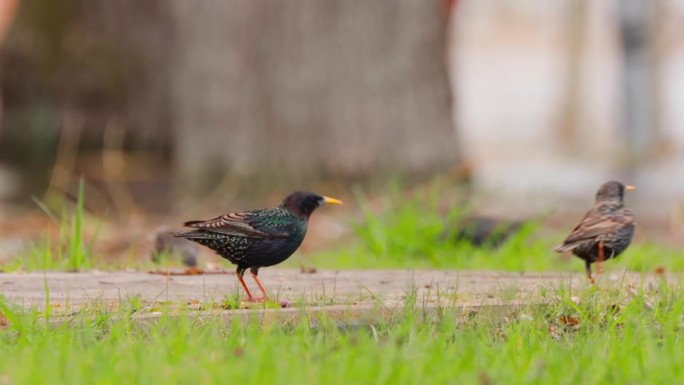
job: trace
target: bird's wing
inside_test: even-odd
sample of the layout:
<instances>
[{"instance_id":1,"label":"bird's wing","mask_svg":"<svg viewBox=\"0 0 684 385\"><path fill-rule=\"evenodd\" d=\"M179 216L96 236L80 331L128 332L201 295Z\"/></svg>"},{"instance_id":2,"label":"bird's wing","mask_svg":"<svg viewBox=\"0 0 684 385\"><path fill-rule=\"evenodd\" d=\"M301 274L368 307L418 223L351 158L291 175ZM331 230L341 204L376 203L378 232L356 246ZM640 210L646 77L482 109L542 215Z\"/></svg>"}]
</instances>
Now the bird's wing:
<instances>
[{"instance_id":1,"label":"bird's wing","mask_svg":"<svg viewBox=\"0 0 684 385\"><path fill-rule=\"evenodd\" d=\"M634 223L634 217L627 211L623 212L619 212L613 215L604 215L596 211L590 211L585 216L573 230L560 247L565 246L570 246L579 242L616 231Z\"/></svg>"},{"instance_id":2,"label":"bird's wing","mask_svg":"<svg viewBox=\"0 0 684 385\"><path fill-rule=\"evenodd\" d=\"M288 234L282 231L269 231L269 229L261 225L261 215L265 210L251 211L234 213L230 213L205 221L189 221L183 225L216 233L235 236L264 239L285 238Z\"/></svg>"}]
</instances>

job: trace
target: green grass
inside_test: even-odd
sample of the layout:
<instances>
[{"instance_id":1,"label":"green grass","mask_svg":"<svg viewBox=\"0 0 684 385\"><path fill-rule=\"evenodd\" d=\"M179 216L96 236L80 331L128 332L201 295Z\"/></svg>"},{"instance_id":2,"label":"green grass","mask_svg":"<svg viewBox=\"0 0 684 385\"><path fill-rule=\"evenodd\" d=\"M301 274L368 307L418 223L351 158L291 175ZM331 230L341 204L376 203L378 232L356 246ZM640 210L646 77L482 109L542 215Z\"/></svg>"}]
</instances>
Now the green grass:
<instances>
[{"instance_id":1,"label":"green grass","mask_svg":"<svg viewBox=\"0 0 684 385\"><path fill-rule=\"evenodd\" d=\"M84 183L82 179L79 184L79 188L75 212L72 216L71 225L71 230L69 234L62 239L69 239L68 250L65 260L68 270L80 270L91 266L91 255L85 244L83 237L84 207ZM62 226L63 229L68 226Z\"/></svg>"},{"instance_id":2,"label":"green grass","mask_svg":"<svg viewBox=\"0 0 684 385\"><path fill-rule=\"evenodd\" d=\"M678 383L682 377L684 323L684 297L678 284L632 290L624 288L570 292L565 289L550 289L546 294L549 305L522 307L505 316L495 316L484 311L468 317L458 309L446 307L435 313L426 313L419 299L409 298L410 310L397 311L392 318L365 327L342 327L330 321L311 322L303 308L301 320L289 323L225 320L218 316L199 318L193 315L175 316L168 310L156 321L141 322L134 319L142 306L135 301L123 301L119 310L113 311L95 305L62 324L44 322L44 312L25 312L10 308L0 300L0 311L9 319L9 326L0 329L0 382L10 384L117 384L121 383L226 384L425 384L531 384Z\"/></svg>"},{"instance_id":3,"label":"green grass","mask_svg":"<svg viewBox=\"0 0 684 385\"><path fill-rule=\"evenodd\" d=\"M7 264L2 267L11 270L60 270L79 271L94 267L94 256L91 251L95 237L88 243L84 237L85 214L84 207L85 196L84 191L84 182L80 180L77 201L72 211L63 210L59 220L42 202L35 200L40 208L54 221L59 223L59 235L56 240L47 232L44 239L27 246L22 253L18 254Z\"/></svg>"}]
</instances>

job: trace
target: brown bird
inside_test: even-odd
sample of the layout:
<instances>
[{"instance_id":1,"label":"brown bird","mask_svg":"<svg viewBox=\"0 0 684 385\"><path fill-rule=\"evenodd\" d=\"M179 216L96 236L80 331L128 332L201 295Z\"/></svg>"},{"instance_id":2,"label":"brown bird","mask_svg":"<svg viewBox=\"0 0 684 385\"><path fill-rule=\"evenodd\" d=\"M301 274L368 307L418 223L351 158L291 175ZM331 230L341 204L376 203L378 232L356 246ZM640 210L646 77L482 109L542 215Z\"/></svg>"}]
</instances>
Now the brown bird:
<instances>
[{"instance_id":1,"label":"brown bird","mask_svg":"<svg viewBox=\"0 0 684 385\"><path fill-rule=\"evenodd\" d=\"M591 263L599 262L599 274L601 273L603 261L617 257L628 247L632 239L634 231L634 216L629 209L624 206L624 192L634 190L634 186L626 185L616 181L612 181L604 183L597 191L594 207L589 211L585 215L562 244L554 249L558 252L570 251L575 255L585 261L586 274L591 283L595 283L592 276Z\"/></svg>"},{"instance_id":2,"label":"brown bird","mask_svg":"<svg viewBox=\"0 0 684 385\"><path fill-rule=\"evenodd\" d=\"M279 264L291 256L298 248L306 235L309 217L321 204L343 204L340 200L309 192L297 191L287 196L280 205L272 208L230 213L205 221L189 221L184 224L194 230L174 235L196 242L213 250L222 257L237 265L237 276L247 295L250 302L262 301L267 298L267 291L258 278L258 268ZM243 276L247 268L264 296L259 298L254 297L243 279Z\"/></svg>"}]
</instances>

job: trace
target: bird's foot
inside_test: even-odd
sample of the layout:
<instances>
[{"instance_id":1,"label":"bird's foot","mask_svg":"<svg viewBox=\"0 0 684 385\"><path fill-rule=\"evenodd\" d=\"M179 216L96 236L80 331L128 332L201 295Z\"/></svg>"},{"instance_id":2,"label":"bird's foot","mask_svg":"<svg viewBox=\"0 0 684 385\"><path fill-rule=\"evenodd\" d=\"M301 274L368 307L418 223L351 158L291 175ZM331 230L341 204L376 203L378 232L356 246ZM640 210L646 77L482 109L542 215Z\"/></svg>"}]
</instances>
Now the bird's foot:
<instances>
[{"instance_id":1,"label":"bird's foot","mask_svg":"<svg viewBox=\"0 0 684 385\"><path fill-rule=\"evenodd\" d=\"M256 303L260 303L263 302L267 300L267 297L258 297L250 296L246 298L245 297L244 302Z\"/></svg>"},{"instance_id":2,"label":"bird's foot","mask_svg":"<svg viewBox=\"0 0 684 385\"><path fill-rule=\"evenodd\" d=\"M590 271L588 271L587 270L586 275L589 281L592 285L596 285L596 283L594 277Z\"/></svg>"}]
</instances>

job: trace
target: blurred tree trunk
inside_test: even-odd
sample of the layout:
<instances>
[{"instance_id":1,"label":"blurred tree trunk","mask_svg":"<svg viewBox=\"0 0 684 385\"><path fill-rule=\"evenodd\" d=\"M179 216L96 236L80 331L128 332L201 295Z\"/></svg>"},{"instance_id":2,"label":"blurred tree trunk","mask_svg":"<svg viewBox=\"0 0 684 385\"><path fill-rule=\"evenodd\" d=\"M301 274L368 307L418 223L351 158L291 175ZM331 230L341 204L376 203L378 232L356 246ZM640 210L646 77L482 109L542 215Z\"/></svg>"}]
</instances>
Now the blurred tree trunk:
<instances>
[{"instance_id":1,"label":"blurred tree trunk","mask_svg":"<svg viewBox=\"0 0 684 385\"><path fill-rule=\"evenodd\" d=\"M269 177L286 184L327 175L354 177L366 177L375 173L421 174L453 164L459 155L451 114L451 96L447 74L446 57L448 10L442 1L403 0L390 2L355 0L191 1L175 0L171 2L175 21L175 57L172 64L172 93L173 119L176 130L176 162L183 180L198 187L209 182L200 176Z\"/></svg>"},{"instance_id":2,"label":"blurred tree trunk","mask_svg":"<svg viewBox=\"0 0 684 385\"><path fill-rule=\"evenodd\" d=\"M657 154L660 130L659 117L659 108L658 75L660 63L654 44L657 30L656 15L660 1L620 0L620 34L623 52L623 71L622 76L623 98L623 113L622 122L627 139L629 166L633 166Z\"/></svg>"},{"instance_id":3,"label":"blurred tree trunk","mask_svg":"<svg viewBox=\"0 0 684 385\"><path fill-rule=\"evenodd\" d=\"M106 131L121 131L121 145L115 150L146 150L146 162L138 162L133 169L147 181L157 178L160 172L143 170L155 168L150 159L166 164L171 144L168 95L168 70L173 44L172 24L175 19L169 14L164 0L150 0L143 2L135 0L23 0L0 56L0 88L3 94L0 145L0 159L18 167L25 178L26 196L44 189L47 182L61 180L57 187L61 190L76 184L79 174L103 184L109 176L98 161L98 152L104 147L111 150ZM71 156L75 157L68 170L56 174L53 170L64 167L52 163L62 161L56 155L66 138L74 141ZM70 131L77 121L77 137Z\"/></svg>"}]
</instances>

